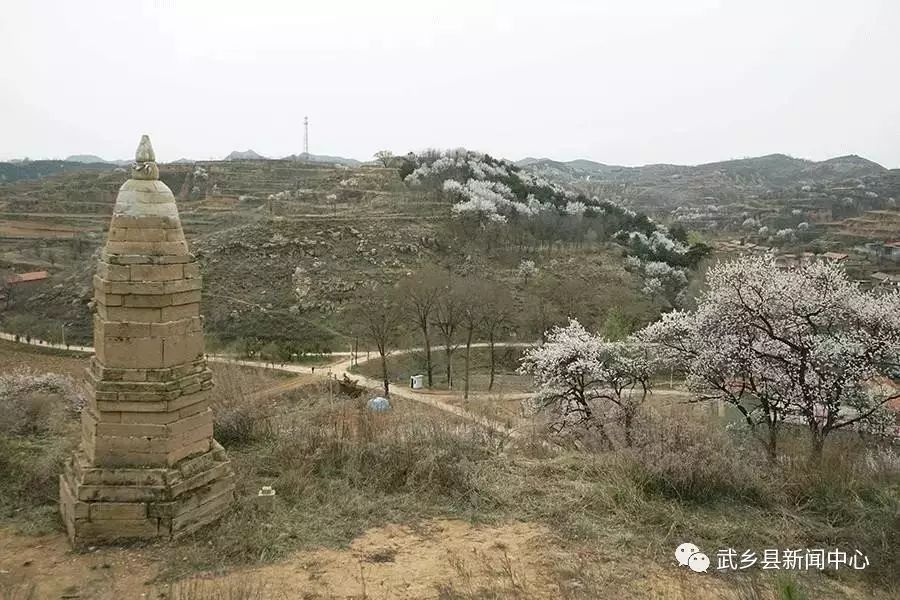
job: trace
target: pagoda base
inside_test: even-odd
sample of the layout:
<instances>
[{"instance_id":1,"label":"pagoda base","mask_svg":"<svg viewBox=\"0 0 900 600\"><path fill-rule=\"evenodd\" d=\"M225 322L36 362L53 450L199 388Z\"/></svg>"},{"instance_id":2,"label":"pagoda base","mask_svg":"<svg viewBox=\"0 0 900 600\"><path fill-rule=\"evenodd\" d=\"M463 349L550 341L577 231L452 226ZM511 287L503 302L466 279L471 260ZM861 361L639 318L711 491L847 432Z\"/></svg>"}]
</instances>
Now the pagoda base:
<instances>
[{"instance_id":1,"label":"pagoda base","mask_svg":"<svg viewBox=\"0 0 900 600\"><path fill-rule=\"evenodd\" d=\"M75 452L60 476L60 512L71 542L75 547L131 540L173 539L190 533L220 518L234 500L234 475L225 450L213 440L211 451L184 459L169 468L111 467L93 466L81 450Z\"/></svg>"}]
</instances>

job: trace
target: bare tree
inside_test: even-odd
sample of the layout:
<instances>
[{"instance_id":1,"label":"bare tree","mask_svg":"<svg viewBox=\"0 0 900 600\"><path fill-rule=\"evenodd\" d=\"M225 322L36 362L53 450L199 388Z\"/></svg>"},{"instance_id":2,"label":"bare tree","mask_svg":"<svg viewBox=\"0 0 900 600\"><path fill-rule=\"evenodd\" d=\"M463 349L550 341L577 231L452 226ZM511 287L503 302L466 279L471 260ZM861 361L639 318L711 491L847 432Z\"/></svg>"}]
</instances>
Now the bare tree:
<instances>
[{"instance_id":1,"label":"bare tree","mask_svg":"<svg viewBox=\"0 0 900 600\"><path fill-rule=\"evenodd\" d=\"M467 279L462 281L459 288L460 308L460 322L465 338L464 369L464 400L468 400L470 386L471 348L475 332L481 325L483 316L482 309L482 304L488 295L485 282Z\"/></svg>"},{"instance_id":2,"label":"bare tree","mask_svg":"<svg viewBox=\"0 0 900 600\"><path fill-rule=\"evenodd\" d=\"M387 364L387 358L391 345L396 341L403 315L400 305L393 290L383 287L377 287L369 292L365 297L361 298L355 311L354 320L361 331L362 335L376 346L381 360L383 389L385 397L389 397L389 378Z\"/></svg>"},{"instance_id":3,"label":"bare tree","mask_svg":"<svg viewBox=\"0 0 900 600\"><path fill-rule=\"evenodd\" d=\"M452 388L452 355L456 348L456 336L462 321L463 311L463 303L459 295L455 293L450 282L441 293L435 306L435 316L434 325L439 329L444 346L446 358L446 371L448 388Z\"/></svg>"},{"instance_id":4,"label":"bare tree","mask_svg":"<svg viewBox=\"0 0 900 600\"><path fill-rule=\"evenodd\" d=\"M489 345L490 365L490 374L488 391L492 390L495 381L496 371L496 356L495 349L496 337L505 329L512 325L515 308L512 296L504 285L496 284L490 284L486 293L482 299L481 310L481 329L487 339Z\"/></svg>"},{"instance_id":5,"label":"bare tree","mask_svg":"<svg viewBox=\"0 0 900 600\"><path fill-rule=\"evenodd\" d=\"M437 268L428 268L419 272L402 284L402 293L405 298L406 304L417 324L423 336L427 379L429 388L433 387L433 365L431 351L431 320L436 308L440 294L446 290L446 276Z\"/></svg>"},{"instance_id":6,"label":"bare tree","mask_svg":"<svg viewBox=\"0 0 900 600\"><path fill-rule=\"evenodd\" d=\"M384 167L389 167L390 163L394 156L390 150L380 150L374 154L374 158L375 158L382 163Z\"/></svg>"},{"instance_id":7,"label":"bare tree","mask_svg":"<svg viewBox=\"0 0 900 600\"><path fill-rule=\"evenodd\" d=\"M523 328L540 337L541 342L546 341L547 332L550 328L564 321L564 315L555 304L542 294L534 294L528 298L522 311L518 314L517 319Z\"/></svg>"}]
</instances>

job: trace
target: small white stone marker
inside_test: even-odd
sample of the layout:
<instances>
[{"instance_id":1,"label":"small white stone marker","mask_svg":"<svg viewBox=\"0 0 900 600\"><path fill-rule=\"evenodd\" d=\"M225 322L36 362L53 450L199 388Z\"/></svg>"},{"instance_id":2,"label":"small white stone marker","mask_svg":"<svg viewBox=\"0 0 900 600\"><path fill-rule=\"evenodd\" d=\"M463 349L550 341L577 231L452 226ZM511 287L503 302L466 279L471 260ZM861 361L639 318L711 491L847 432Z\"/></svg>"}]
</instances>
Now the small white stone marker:
<instances>
[{"instance_id":1,"label":"small white stone marker","mask_svg":"<svg viewBox=\"0 0 900 600\"><path fill-rule=\"evenodd\" d=\"M262 486L258 492L258 505L261 510L270 511L274 505L276 493L273 487L269 486Z\"/></svg>"}]
</instances>

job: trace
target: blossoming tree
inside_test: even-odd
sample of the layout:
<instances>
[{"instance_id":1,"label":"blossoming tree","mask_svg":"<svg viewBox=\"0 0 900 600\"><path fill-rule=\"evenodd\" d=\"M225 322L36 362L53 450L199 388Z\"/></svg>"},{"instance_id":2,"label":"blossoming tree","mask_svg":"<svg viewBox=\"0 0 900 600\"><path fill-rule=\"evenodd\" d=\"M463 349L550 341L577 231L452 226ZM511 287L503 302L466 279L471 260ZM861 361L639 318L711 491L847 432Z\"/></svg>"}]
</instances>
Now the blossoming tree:
<instances>
[{"instance_id":1,"label":"blossoming tree","mask_svg":"<svg viewBox=\"0 0 900 600\"><path fill-rule=\"evenodd\" d=\"M837 265L820 261L790 269L779 269L773 255L747 257L717 265L707 273L708 290L694 312L671 312L638 334L646 342L656 344L661 354L687 371L687 386L702 399L718 399L736 406L753 428L764 425L767 453L771 461L777 457L777 433L785 421L799 421L809 429L813 459L820 458L825 441L831 432L860 423L876 415L885 403L900 396L900 391L891 383L890 374L896 372L900 350L900 291L883 294L862 291Z\"/></svg>"},{"instance_id":2,"label":"blossoming tree","mask_svg":"<svg viewBox=\"0 0 900 600\"><path fill-rule=\"evenodd\" d=\"M555 327L548 333L545 344L525 352L520 370L523 374L531 374L538 389L532 401L534 411L549 410L557 417L551 428L558 432L569 426L581 426L597 429L604 440L609 444L609 438L597 414L603 407L603 402L609 402L617 408L623 424L626 444L632 443L632 424L638 408L651 392L652 365L645 348L635 340L612 342L589 332L574 318L564 327Z\"/></svg>"},{"instance_id":3,"label":"blossoming tree","mask_svg":"<svg viewBox=\"0 0 900 600\"><path fill-rule=\"evenodd\" d=\"M523 356L520 371L524 374L531 374L538 389L532 401L535 410L550 409L559 419L554 425L557 431L569 424L597 425L594 417L595 405L601 396L601 366L602 341L590 333L576 320L570 320L567 326L554 328L547 334L545 343L539 347L528 351Z\"/></svg>"}]
</instances>

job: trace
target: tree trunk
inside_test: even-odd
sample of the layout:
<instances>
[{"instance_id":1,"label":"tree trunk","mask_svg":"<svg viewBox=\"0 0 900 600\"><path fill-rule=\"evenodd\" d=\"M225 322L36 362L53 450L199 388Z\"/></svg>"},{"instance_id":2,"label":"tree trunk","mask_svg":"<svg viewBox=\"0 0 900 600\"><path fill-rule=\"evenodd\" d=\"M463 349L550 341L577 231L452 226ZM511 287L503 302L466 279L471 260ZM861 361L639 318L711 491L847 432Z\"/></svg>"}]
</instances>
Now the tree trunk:
<instances>
[{"instance_id":1,"label":"tree trunk","mask_svg":"<svg viewBox=\"0 0 900 600\"><path fill-rule=\"evenodd\" d=\"M382 374L383 380L384 394L385 398L389 397L389 381L387 364L386 357L386 353L381 353Z\"/></svg>"},{"instance_id":2,"label":"tree trunk","mask_svg":"<svg viewBox=\"0 0 900 600\"><path fill-rule=\"evenodd\" d=\"M826 432L819 430L812 431L811 442L810 455L809 459L811 464L817 466L821 465L823 453Z\"/></svg>"},{"instance_id":3,"label":"tree trunk","mask_svg":"<svg viewBox=\"0 0 900 600\"><path fill-rule=\"evenodd\" d=\"M601 442L605 448L610 450L615 449L611 439L608 435L603 424L598 420L594 421L595 425L600 436Z\"/></svg>"},{"instance_id":4,"label":"tree trunk","mask_svg":"<svg viewBox=\"0 0 900 600\"><path fill-rule=\"evenodd\" d=\"M769 422L768 425L767 437L765 445L766 447L766 454L768 465L774 465L777 461L777 428L776 424Z\"/></svg>"},{"instance_id":5,"label":"tree trunk","mask_svg":"<svg viewBox=\"0 0 900 600\"><path fill-rule=\"evenodd\" d=\"M633 421L634 415L633 411L626 409L624 415L624 421L623 425L624 431L625 443L626 447L632 447L633 443L633 435L632 431L633 427Z\"/></svg>"},{"instance_id":6,"label":"tree trunk","mask_svg":"<svg viewBox=\"0 0 900 600\"><path fill-rule=\"evenodd\" d=\"M452 350L449 343L448 343L445 350L446 358L446 373L447 385L448 389L452 389Z\"/></svg>"},{"instance_id":7,"label":"tree trunk","mask_svg":"<svg viewBox=\"0 0 900 600\"><path fill-rule=\"evenodd\" d=\"M433 387L433 368L431 354L430 339L427 327L423 329L425 346L426 369L428 385L429 389Z\"/></svg>"},{"instance_id":8,"label":"tree trunk","mask_svg":"<svg viewBox=\"0 0 900 600\"><path fill-rule=\"evenodd\" d=\"M464 392L464 400L468 399L469 392L470 362L470 355L473 332L473 329L470 328L467 333L464 369L465 373Z\"/></svg>"},{"instance_id":9,"label":"tree trunk","mask_svg":"<svg viewBox=\"0 0 900 600\"><path fill-rule=\"evenodd\" d=\"M489 335L490 368L490 375L489 382L488 391L491 391L494 384L496 368L495 354L494 339L494 334L492 330Z\"/></svg>"}]
</instances>

